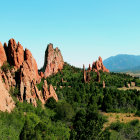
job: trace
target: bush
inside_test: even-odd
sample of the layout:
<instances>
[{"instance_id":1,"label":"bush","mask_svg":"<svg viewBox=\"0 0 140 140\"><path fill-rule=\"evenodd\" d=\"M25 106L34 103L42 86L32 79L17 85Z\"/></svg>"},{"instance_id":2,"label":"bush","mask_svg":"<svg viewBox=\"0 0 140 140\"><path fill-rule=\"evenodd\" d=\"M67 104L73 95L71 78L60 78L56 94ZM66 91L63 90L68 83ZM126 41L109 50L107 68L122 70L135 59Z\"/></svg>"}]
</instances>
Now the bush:
<instances>
[{"instance_id":1,"label":"bush","mask_svg":"<svg viewBox=\"0 0 140 140\"><path fill-rule=\"evenodd\" d=\"M20 92L18 87L14 87L16 88L10 88L10 89L9 93L12 94L10 95L16 97L20 95Z\"/></svg>"},{"instance_id":2,"label":"bush","mask_svg":"<svg viewBox=\"0 0 140 140\"><path fill-rule=\"evenodd\" d=\"M14 66L9 66L11 65L7 62L3 62L5 63L1 66L1 70L5 72L7 72L7 71L12 69L13 67Z\"/></svg>"},{"instance_id":3,"label":"bush","mask_svg":"<svg viewBox=\"0 0 140 140\"><path fill-rule=\"evenodd\" d=\"M73 118L74 114L74 111L72 107L69 103L63 102L61 102L57 104L56 108L57 118L61 120L65 120L69 121Z\"/></svg>"},{"instance_id":4,"label":"bush","mask_svg":"<svg viewBox=\"0 0 140 140\"><path fill-rule=\"evenodd\" d=\"M138 110L135 115L135 116L139 116L140 118L140 110Z\"/></svg>"},{"instance_id":5,"label":"bush","mask_svg":"<svg viewBox=\"0 0 140 140\"><path fill-rule=\"evenodd\" d=\"M115 130L118 132L122 129L124 124L119 122L118 120L117 122L113 123L110 125L110 129Z\"/></svg>"},{"instance_id":6,"label":"bush","mask_svg":"<svg viewBox=\"0 0 140 140\"><path fill-rule=\"evenodd\" d=\"M51 109L55 109L57 104L56 100L52 97L48 99L46 104L44 105L47 107Z\"/></svg>"}]
</instances>

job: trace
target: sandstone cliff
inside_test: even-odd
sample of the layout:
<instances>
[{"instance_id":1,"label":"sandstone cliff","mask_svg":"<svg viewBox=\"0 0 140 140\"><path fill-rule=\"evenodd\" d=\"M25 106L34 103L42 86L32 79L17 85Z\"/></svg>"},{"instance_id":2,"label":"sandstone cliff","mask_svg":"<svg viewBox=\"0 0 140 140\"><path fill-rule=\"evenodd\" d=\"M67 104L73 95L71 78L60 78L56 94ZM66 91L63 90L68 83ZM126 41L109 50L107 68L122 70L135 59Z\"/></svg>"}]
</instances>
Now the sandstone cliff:
<instances>
[{"instance_id":1,"label":"sandstone cliff","mask_svg":"<svg viewBox=\"0 0 140 140\"><path fill-rule=\"evenodd\" d=\"M45 52L45 56L44 65L41 71L45 72L44 73L44 76L47 77L53 74L56 74L58 71L63 69L64 63L63 58L59 49L57 48L54 49L53 46L53 44L49 44L47 47L46 51Z\"/></svg>"},{"instance_id":2,"label":"sandstone cliff","mask_svg":"<svg viewBox=\"0 0 140 140\"><path fill-rule=\"evenodd\" d=\"M103 64L102 58L99 56L98 60L95 62L93 62L92 69L93 70L96 72L102 70L104 72L109 72L109 70L105 68L105 66Z\"/></svg>"},{"instance_id":3,"label":"sandstone cliff","mask_svg":"<svg viewBox=\"0 0 140 140\"><path fill-rule=\"evenodd\" d=\"M57 102L58 100L57 95L52 85L48 85L44 80L43 92L39 91L37 87L37 84L39 84L41 80L44 76L45 75L46 77L52 74L58 73L59 69L63 69L63 59L60 52L58 48L54 49L50 44L48 47L45 57L45 63L44 65L45 69L45 73L41 72L41 75L38 74L38 69L37 64L34 58L29 50L27 49L24 50L22 46L19 42L17 44L14 39L10 39L8 43L8 47L6 43L4 43L4 48L0 42L0 67L7 67L6 70L0 70L0 110L5 111L7 111L6 110L10 112L14 107L14 102L10 96L11 95L7 92L12 88L19 88L19 92L17 96L17 100L18 98L20 102L27 101L28 103L32 103L35 107L37 104L36 100L40 100L44 105L50 97L53 97ZM10 68L12 65L14 67ZM5 66L2 65L5 64ZM10 67L8 65L10 64Z\"/></svg>"},{"instance_id":4,"label":"sandstone cliff","mask_svg":"<svg viewBox=\"0 0 140 140\"><path fill-rule=\"evenodd\" d=\"M5 52L5 51L2 44L1 43L0 41L0 66L2 66L4 62L8 61L7 60L7 58Z\"/></svg>"},{"instance_id":5,"label":"sandstone cliff","mask_svg":"<svg viewBox=\"0 0 140 140\"><path fill-rule=\"evenodd\" d=\"M4 47L6 52L8 63L13 66L17 69L19 69L22 64L24 60L24 50L22 46L18 41L17 45L16 42L14 39L10 39L8 43L8 47L6 43L5 42Z\"/></svg>"},{"instance_id":6,"label":"sandstone cliff","mask_svg":"<svg viewBox=\"0 0 140 140\"><path fill-rule=\"evenodd\" d=\"M91 69L90 63L88 68L86 72L84 64L83 66L83 72L84 70L83 76L84 82L89 82L91 80L90 76L90 72L93 71L95 71L97 74L97 80L95 81L100 82L100 71L99 73L100 70L104 72L109 72L109 70L105 68L105 66L103 64L102 58L99 56L98 60L94 62L93 61L92 67Z\"/></svg>"},{"instance_id":7,"label":"sandstone cliff","mask_svg":"<svg viewBox=\"0 0 140 140\"><path fill-rule=\"evenodd\" d=\"M0 74L0 111L6 111L11 112L15 106L14 102L12 98L8 92L8 91L5 87L4 82L3 84L3 80Z\"/></svg>"}]
</instances>

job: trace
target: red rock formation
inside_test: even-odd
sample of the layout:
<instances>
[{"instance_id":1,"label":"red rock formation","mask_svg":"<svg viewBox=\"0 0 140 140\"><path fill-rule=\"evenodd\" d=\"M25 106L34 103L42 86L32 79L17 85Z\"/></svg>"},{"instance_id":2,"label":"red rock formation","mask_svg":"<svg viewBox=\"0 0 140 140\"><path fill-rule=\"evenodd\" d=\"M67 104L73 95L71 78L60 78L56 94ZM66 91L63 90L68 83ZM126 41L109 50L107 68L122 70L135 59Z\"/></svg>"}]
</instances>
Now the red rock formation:
<instances>
[{"instance_id":1,"label":"red rock formation","mask_svg":"<svg viewBox=\"0 0 140 140\"><path fill-rule=\"evenodd\" d=\"M90 72L88 70L87 75L86 81L89 82L90 82L91 78L90 76Z\"/></svg>"},{"instance_id":2,"label":"red rock formation","mask_svg":"<svg viewBox=\"0 0 140 140\"><path fill-rule=\"evenodd\" d=\"M49 91L48 89L48 85L46 80L44 80L43 91L43 95L45 102L50 98L53 97L57 102L58 100L58 98L56 93L52 85L49 86Z\"/></svg>"},{"instance_id":3,"label":"red rock formation","mask_svg":"<svg viewBox=\"0 0 140 140\"><path fill-rule=\"evenodd\" d=\"M105 81L103 81L103 88L105 88Z\"/></svg>"},{"instance_id":4,"label":"red rock formation","mask_svg":"<svg viewBox=\"0 0 140 140\"><path fill-rule=\"evenodd\" d=\"M101 72L97 71L97 81L100 82L100 73Z\"/></svg>"},{"instance_id":5,"label":"red rock formation","mask_svg":"<svg viewBox=\"0 0 140 140\"><path fill-rule=\"evenodd\" d=\"M29 75L30 79L34 79L35 81L40 82L40 77L38 73L38 67L36 61L29 50L27 49L25 49L25 59L24 63L25 61L28 65L30 75L29 73Z\"/></svg>"},{"instance_id":6,"label":"red rock formation","mask_svg":"<svg viewBox=\"0 0 140 140\"><path fill-rule=\"evenodd\" d=\"M14 109L15 105L15 104L12 98L8 92L5 87L2 79L1 74L0 75L0 111L6 111L10 112Z\"/></svg>"},{"instance_id":7,"label":"red rock formation","mask_svg":"<svg viewBox=\"0 0 140 140\"><path fill-rule=\"evenodd\" d=\"M95 62L93 63L92 68L95 72L102 70L104 72L109 72L109 70L105 68L104 64L103 66L102 58L100 56L99 59Z\"/></svg>"},{"instance_id":8,"label":"red rock formation","mask_svg":"<svg viewBox=\"0 0 140 140\"><path fill-rule=\"evenodd\" d=\"M34 99L38 98L43 101L43 99L41 99L41 95L40 95L41 93L37 90L36 85L36 84L40 79L39 75L38 74L38 70L36 62L31 53L28 49L25 49L25 60L21 66L20 71L20 91L21 97L20 99L21 101L25 100L29 103L33 103L35 107L36 105L36 100Z\"/></svg>"},{"instance_id":9,"label":"red rock formation","mask_svg":"<svg viewBox=\"0 0 140 140\"><path fill-rule=\"evenodd\" d=\"M7 61L7 59L3 45L2 45L0 41L0 68L3 64L3 63Z\"/></svg>"},{"instance_id":10,"label":"red rock formation","mask_svg":"<svg viewBox=\"0 0 140 140\"><path fill-rule=\"evenodd\" d=\"M5 42L4 47L4 49L1 43L0 44L0 66L6 61L8 61L10 65L14 66L14 68L3 71L0 70L0 110L5 111L7 110L10 111L14 108L14 104L11 97L9 96L8 91L9 91L11 87L19 86L20 94L19 96L18 94L18 98L22 103L25 99L28 103L32 103L35 106L37 106L36 99L38 99L43 103L41 104L45 104L47 100L51 97L53 97L58 102L58 98L52 85L49 86L49 89L47 84L44 80L43 93L39 91L36 85L38 83L39 83L44 76L44 74L42 71L39 76L38 71L38 69L37 64L31 53L28 49L23 50L23 48L20 43L16 44L16 42L14 39L10 39L8 45ZM56 73L63 68L64 62L61 53L58 48L54 49L51 43L46 51L44 68L45 72L45 76L48 76ZM4 81L4 83L1 82ZM16 70L19 69L18 71ZM9 97L4 97L7 96Z\"/></svg>"},{"instance_id":11,"label":"red rock formation","mask_svg":"<svg viewBox=\"0 0 140 140\"><path fill-rule=\"evenodd\" d=\"M42 78L44 77L44 73L42 72L40 72L41 79Z\"/></svg>"},{"instance_id":12,"label":"red rock formation","mask_svg":"<svg viewBox=\"0 0 140 140\"><path fill-rule=\"evenodd\" d=\"M86 76L85 65L83 65L83 76L85 84L87 81L86 80Z\"/></svg>"},{"instance_id":13,"label":"red rock formation","mask_svg":"<svg viewBox=\"0 0 140 140\"><path fill-rule=\"evenodd\" d=\"M59 49L57 48L53 49L53 44L49 44L45 53L45 60L44 65L42 69L44 72L44 76L47 77L53 74L56 74L60 69L61 71L64 65L64 63L63 58Z\"/></svg>"},{"instance_id":14,"label":"red rock formation","mask_svg":"<svg viewBox=\"0 0 140 140\"><path fill-rule=\"evenodd\" d=\"M13 70L9 71L11 70L9 70L5 72L1 71L0 74L4 82L6 89L9 91L12 86L13 89L16 85L15 76L15 73L14 75L15 71L13 73Z\"/></svg>"},{"instance_id":15,"label":"red rock formation","mask_svg":"<svg viewBox=\"0 0 140 140\"><path fill-rule=\"evenodd\" d=\"M18 42L16 45L16 41L14 39L10 39L8 43L8 48L6 42L4 46L6 52L7 58L9 64L12 65L17 69L19 69L22 64L24 60L24 51L22 45Z\"/></svg>"},{"instance_id":16,"label":"red rock formation","mask_svg":"<svg viewBox=\"0 0 140 140\"><path fill-rule=\"evenodd\" d=\"M90 74L91 70L95 71L97 74L97 81L100 82L100 75L99 71L102 70L104 72L109 72L109 70L105 68L104 64L103 66L102 58L100 56L99 59L95 62L93 62L92 67L91 69L90 63L88 69L89 70L85 71L85 67L83 64L83 68L84 74L83 72L84 82L89 82L91 79Z\"/></svg>"},{"instance_id":17,"label":"red rock formation","mask_svg":"<svg viewBox=\"0 0 140 140\"><path fill-rule=\"evenodd\" d=\"M92 69L89 63L89 67L88 70L91 71Z\"/></svg>"},{"instance_id":18,"label":"red rock formation","mask_svg":"<svg viewBox=\"0 0 140 140\"><path fill-rule=\"evenodd\" d=\"M49 88L50 97L53 97L57 102L58 100L58 98L56 93L52 85L50 85Z\"/></svg>"}]
</instances>

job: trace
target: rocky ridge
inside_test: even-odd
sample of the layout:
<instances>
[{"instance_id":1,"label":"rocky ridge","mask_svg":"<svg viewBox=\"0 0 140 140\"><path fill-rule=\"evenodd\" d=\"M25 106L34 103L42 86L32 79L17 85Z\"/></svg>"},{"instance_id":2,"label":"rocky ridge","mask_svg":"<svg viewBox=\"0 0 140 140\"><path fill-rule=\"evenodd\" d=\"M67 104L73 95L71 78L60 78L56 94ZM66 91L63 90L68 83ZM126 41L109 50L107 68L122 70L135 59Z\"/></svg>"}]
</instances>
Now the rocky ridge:
<instances>
[{"instance_id":1,"label":"rocky ridge","mask_svg":"<svg viewBox=\"0 0 140 140\"><path fill-rule=\"evenodd\" d=\"M14 102L10 96L9 92L11 88L18 88L19 90L19 94L18 92L17 99L22 102L27 101L28 103L32 103L35 107L37 104L36 100L40 100L44 105L50 97L53 97L58 102L58 98L56 93L52 85L48 85L46 80L45 82L44 80L43 91L43 92L38 90L37 85L38 84L40 83L41 79L42 78L47 77L51 75L56 73L63 68L63 64L64 64L62 56L60 51L58 48L54 49L53 48L53 47L49 45L46 51L45 60L45 64L44 66L45 72L38 73L38 69L36 61L29 50L27 49L24 50L22 46L19 42L17 44L14 39L10 39L8 43L8 46L5 42L4 44L4 48L0 42L0 66L2 70L0 72L0 100L3 99L3 102L0 101L0 110L2 111L6 111L6 110L10 112L14 107ZM7 66L10 64L10 67ZM6 67L6 69L4 68L2 67Z\"/></svg>"},{"instance_id":2,"label":"rocky ridge","mask_svg":"<svg viewBox=\"0 0 140 140\"><path fill-rule=\"evenodd\" d=\"M44 74L45 78L53 74L55 74L59 71L63 69L64 63L63 58L59 49L58 48L58 47L54 49L53 46L53 44L49 44L47 47L46 51L45 52L45 56L44 65L42 69L40 70L44 72Z\"/></svg>"},{"instance_id":3,"label":"rocky ridge","mask_svg":"<svg viewBox=\"0 0 140 140\"><path fill-rule=\"evenodd\" d=\"M97 81L100 82L100 71L107 72L108 74L109 71L103 64L102 58L99 56L98 60L94 62L93 61L92 67L91 67L90 63L88 68L89 69L85 70L85 65L83 65L83 69L84 73L83 74L84 82L89 82L91 80L90 76L90 72L93 71L97 73ZM105 83L103 84L104 86L105 88Z\"/></svg>"}]
</instances>

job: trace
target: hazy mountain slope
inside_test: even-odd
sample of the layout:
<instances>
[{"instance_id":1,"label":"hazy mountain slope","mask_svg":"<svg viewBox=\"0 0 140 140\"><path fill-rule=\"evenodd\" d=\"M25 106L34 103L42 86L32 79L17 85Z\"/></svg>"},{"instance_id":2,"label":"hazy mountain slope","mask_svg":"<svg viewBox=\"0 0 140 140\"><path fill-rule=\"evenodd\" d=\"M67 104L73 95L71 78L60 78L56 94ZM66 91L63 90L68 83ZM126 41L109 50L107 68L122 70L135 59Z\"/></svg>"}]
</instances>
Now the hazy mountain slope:
<instances>
[{"instance_id":1,"label":"hazy mountain slope","mask_svg":"<svg viewBox=\"0 0 140 140\"><path fill-rule=\"evenodd\" d=\"M119 54L121 55L112 56L104 60L103 62L106 68L110 70L111 71L115 71L113 72L119 71L117 72L122 71L136 70L137 67L137 70L140 70L140 55L137 56L135 55Z\"/></svg>"}]
</instances>

